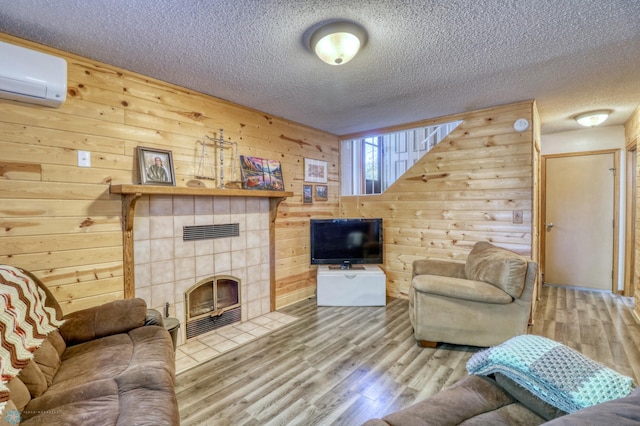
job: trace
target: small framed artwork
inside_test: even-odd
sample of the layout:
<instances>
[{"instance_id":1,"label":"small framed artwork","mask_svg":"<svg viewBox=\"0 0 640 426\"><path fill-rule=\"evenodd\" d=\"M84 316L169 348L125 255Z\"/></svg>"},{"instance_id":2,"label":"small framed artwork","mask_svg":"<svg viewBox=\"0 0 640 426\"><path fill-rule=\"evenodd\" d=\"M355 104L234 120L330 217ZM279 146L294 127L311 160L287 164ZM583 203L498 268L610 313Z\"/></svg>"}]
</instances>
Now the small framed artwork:
<instances>
[{"instance_id":1,"label":"small framed artwork","mask_svg":"<svg viewBox=\"0 0 640 426\"><path fill-rule=\"evenodd\" d=\"M326 161L304 158L304 181L308 182L323 183L327 183L328 179L328 174L327 163Z\"/></svg>"},{"instance_id":2,"label":"small framed artwork","mask_svg":"<svg viewBox=\"0 0 640 426\"><path fill-rule=\"evenodd\" d=\"M175 186L176 182L175 178L174 165L171 151L159 149L137 146L137 153L139 164L140 183L151 185L164 185Z\"/></svg>"},{"instance_id":3,"label":"small framed artwork","mask_svg":"<svg viewBox=\"0 0 640 426\"><path fill-rule=\"evenodd\" d=\"M315 186L316 192L316 200L323 201L327 201L328 199L328 189L327 185L317 185Z\"/></svg>"},{"instance_id":4,"label":"small framed artwork","mask_svg":"<svg viewBox=\"0 0 640 426\"><path fill-rule=\"evenodd\" d=\"M306 204L311 204L313 201L313 196L312 198L313 193L313 189L312 185L303 185L303 203Z\"/></svg>"}]
</instances>

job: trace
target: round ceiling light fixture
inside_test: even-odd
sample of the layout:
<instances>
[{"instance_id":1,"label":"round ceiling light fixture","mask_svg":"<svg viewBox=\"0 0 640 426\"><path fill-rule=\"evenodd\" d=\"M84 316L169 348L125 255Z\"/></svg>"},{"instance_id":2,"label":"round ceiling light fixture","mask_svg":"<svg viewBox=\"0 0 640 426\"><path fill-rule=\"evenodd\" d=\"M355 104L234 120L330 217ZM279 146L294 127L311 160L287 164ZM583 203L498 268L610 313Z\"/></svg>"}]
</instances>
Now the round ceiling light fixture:
<instances>
[{"instance_id":1,"label":"round ceiling light fixture","mask_svg":"<svg viewBox=\"0 0 640 426\"><path fill-rule=\"evenodd\" d=\"M587 127L592 127L597 126L603 123L608 117L612 112L612 110L594 110L577 115L573 118L581 125Z\"/></svg>"},{"instance_id":2,"label":"round ceiling light fixture","mask_svg":"<svg viewBox=\"0 0 640 426\"><path fill-rule=\"evenodd\" d=\"M310 47L323 62L332 65L343 65L350 61L366 43L367 39L366 31L360 25L347 21L334 21L322 26L313 33L310 39Z\"/></svg>"}]
</instances>

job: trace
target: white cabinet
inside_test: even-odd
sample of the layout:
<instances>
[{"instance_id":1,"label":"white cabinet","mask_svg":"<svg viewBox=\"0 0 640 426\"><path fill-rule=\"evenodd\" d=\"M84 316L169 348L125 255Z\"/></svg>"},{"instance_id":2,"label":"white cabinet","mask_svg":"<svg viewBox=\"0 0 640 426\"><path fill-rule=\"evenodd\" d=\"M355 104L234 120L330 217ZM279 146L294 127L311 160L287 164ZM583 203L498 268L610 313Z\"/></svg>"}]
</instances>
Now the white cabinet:
<instances>
[{"instance_id":1,"label":"white cabinet","mask_svg":"<svg viewBox=\"0 0 640 426\"><path fill-rule=\"evenodd\" d=\"M377 265L355 265L350 269L345 270L322 265L317 270L317 306L386 306L386 277L384 273Z\"/></svg>"}]
</instances>

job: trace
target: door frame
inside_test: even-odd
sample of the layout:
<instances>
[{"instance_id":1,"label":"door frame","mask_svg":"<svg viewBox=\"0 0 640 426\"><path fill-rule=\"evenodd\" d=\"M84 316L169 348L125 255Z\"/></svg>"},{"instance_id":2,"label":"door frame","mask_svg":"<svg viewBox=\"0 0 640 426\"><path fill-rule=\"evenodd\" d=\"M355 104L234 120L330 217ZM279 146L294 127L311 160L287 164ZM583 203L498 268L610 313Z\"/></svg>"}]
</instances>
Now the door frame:
<instances>
[{"instance_id":1,"label":"door frame","mask_svg":"<svg viewBox=\"0 0 640 426\"><path fill-rule=\"evenodd\" d=\"M624 284L623 295L629 297L634 296L636 286L635 261L636 250L635 245L636 225L637 167L637 138L626 145L626 180L625 195L626 203L625 208L626 212L625 219L625 252L624 275Z\"/></svg>"},{"instance_id":2,"label":"door frame","mask_svg":"<svg viewBox=\"0 0 640 426\"><path fill-rule=\"evenodd\" d=\"M608 150L585 151L581 152L543 155L541 163L541 188L540 211L540 255L539 264L541 272L542 286L544 283L546 248L546 187L547 183L546 174L546 163L547 159L566 157L574 157L590 155L613 154L614 160L614 200L613 241L612 266L613 270L612 277L612 293L618 293L619 267L618 257L619 255L619 237L620 195L620 182L619 178L620 162L620 149L606 149Z\"/></svg>"}]
</instances>

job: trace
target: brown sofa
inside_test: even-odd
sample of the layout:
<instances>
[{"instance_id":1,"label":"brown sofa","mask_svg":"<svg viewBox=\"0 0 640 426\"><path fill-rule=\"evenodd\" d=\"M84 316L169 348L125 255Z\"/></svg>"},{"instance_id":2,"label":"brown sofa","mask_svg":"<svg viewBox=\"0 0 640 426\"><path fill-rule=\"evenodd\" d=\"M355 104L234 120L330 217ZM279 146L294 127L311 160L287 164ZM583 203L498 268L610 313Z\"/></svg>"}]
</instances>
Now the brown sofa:
<instances>
[{"instance_id":1,"label":"brown sofa","mask_svg":"<svg viewBox=\"0 0 640 426\"><path fill-rule=\"evenodd\" d=\"M519 335L501 344L475 353L466 364L469 374L453 385L430 397L411 406L389 414L380 419L366 421L365 426L474 425L537 425L545 423L552 425L615 425L640 424L640 388L636 388L631 377L623 375L561 343L541 336L531 335Z\"/></svg>"},{"instance_id":2,"label":"brown sofa","mask_svg":"<svg viewBox=\"0 0 640 426\"><path fill-rule=\"evenodd\" d=\"M544 424L548 426L621 425L640 424L640 388L636 389L628 396L582 409L571 414L567 414L553 408L534 398L518 400L508 391L491 378L469 375L450 387L422 401L401 410L389 414L379 419L371 419L362 426L437 426L460 425L519 425L523 426Z\"/></svg>"},{"instance_id":3,"label":"brown sofa","mask_svg":"<svg viewBox=\"0 0 640 426\"><path fill-rule=\"evenodd\" d=\"M416 341L422 346L433 346L439 342L485 347L498 344L514 336L526 333L529 320L537 270L537 264L511 251L494 246L487 242L477 242L470 252L465 263L424 259L414 261L412 282L409 291L409 314Z\"/></svg>"},{"instance_id":4,"label":"brown sofa","mask_svg":"<svg viewBox=\"0 0 640 426\"><path fill-rule=\"evenodd\" d=\"M55 309L58 317L66 320L59 329L48 334L27 365L8 384L10 399L0 420L0 424L15 426L18 422L22 425L155 425L179 425L179 417L175 389L175 369L173 345L170 335L162 325L145 325L149 320L145 302L141 299L124 299L69 314L63 317L61 308L44 284L33 275L28 274L46 294L46 305ZM156 314L152 322L159 321Z\"/></svg>"}]
</instances>

